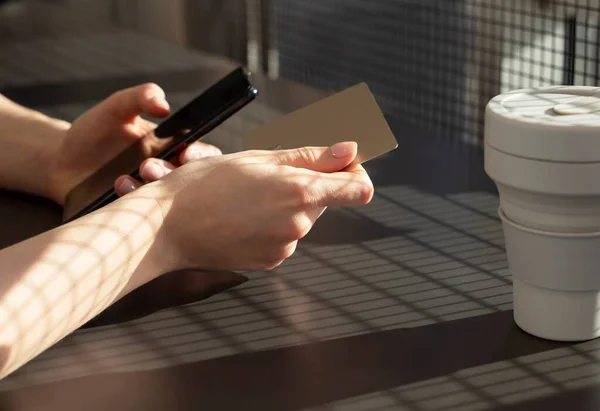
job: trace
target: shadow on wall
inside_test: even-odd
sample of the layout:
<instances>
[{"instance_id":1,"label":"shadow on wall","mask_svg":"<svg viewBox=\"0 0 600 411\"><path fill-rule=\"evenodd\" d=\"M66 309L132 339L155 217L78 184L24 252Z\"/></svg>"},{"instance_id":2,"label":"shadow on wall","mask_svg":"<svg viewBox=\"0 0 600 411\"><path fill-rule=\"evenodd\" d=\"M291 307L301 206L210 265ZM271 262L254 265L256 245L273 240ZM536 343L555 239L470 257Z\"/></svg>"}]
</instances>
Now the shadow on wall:
<instances>
[{"instance_id":1,"label":"shadow on wall","mask_svg":"<svg viewBox=\"0 0 600 411\"><path fill-rule=\"evenodd\" d=\"M387 117L401 127L394 131L420 130L428 135L433 133L456 138L470 132L467 105L467 61L473 37L473 22L467 11L468 0L401 0L393 2L385 0L331 0L327 2L303 2L292 0L272 1L272 13L277 39L280 76L328 91L333 91L364 81L371 87Z\"/></svg>"}]
</instances>

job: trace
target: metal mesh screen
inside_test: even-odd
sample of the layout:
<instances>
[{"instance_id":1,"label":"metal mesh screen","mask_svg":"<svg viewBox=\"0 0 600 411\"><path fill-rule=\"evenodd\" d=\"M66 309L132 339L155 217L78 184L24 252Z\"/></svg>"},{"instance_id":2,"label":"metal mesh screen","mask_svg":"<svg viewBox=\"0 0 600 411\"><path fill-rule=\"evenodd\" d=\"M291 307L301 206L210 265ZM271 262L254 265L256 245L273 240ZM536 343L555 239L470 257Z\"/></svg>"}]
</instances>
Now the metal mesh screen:
<instances>
[{"instance_id":1,"label":"metal mesh screen","mask_svg":"<svg viewBox=\"0 0 600 411\"><path fill-rule=\"evenodd\" d=\"M433 134L476 141L482 137L483 114L486 103L497 94L511 89L562 84L597 85L599 74L599 0L329 0L325 1L279 0L269 3L270 47L276 51L277 65L271 65L271 71L276 75L328 91L334 91L362 81L368 83L396 131L426 136Z\"/></svg>"}]
</instances>

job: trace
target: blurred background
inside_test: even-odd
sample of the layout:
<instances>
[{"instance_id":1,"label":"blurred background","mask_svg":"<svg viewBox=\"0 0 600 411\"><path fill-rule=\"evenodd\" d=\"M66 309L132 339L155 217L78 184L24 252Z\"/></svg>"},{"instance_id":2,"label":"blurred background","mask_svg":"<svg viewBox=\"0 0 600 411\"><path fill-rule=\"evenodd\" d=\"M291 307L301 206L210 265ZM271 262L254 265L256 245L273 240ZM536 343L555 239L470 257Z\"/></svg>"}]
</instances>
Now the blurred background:
<instances>
[{"instance_id":1,"label":"blurred background","mask_svg":"<svg viewBox=\"0 0 600 411\"><path fill-rule=\"evenodd\" d=\"M600 76L599 0L218 0L0 0L0 89L8 95L37 106L51 114L71 118L87 107L85 101L76 106L60 93L62 84L73 94L90 82L102 81L165 73L189 73L211 64L207 55L233 60L274 80L298 82L324 92L332 92L362 81L368 82L395 131L407 130L422 139L436 136L478 144L482 137L483 111L488 100L498 93L517 88L561 84L598 85ZM192 96L181 91L172 97L181 103Z\"/></svg>"}]
</instances>

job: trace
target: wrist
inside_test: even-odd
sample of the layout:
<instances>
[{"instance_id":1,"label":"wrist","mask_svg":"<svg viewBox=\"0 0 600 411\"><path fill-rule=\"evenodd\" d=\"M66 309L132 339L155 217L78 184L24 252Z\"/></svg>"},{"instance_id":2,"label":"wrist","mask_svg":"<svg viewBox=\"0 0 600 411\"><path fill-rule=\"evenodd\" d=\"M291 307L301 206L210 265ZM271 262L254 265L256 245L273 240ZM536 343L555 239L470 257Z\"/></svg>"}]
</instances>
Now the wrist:
<instances>
[{"instance_id":1,"label":"wrist","mask_svg":"<svg viewBox=\"0 0 600 411\"><path fill-rule=\"evenodd\" d=\"M133 201L145 201L151 204L153 220L158 228L156 233L154 246L148 251L148 260L163 274L181 269L181 255L174 241L173 234L169 228L169 216L172 205L172 194L162 181L156 181L156 182L144 185L133 192L121 198L121 200L125 200L129 197Z\"/></svg>"},{"instance_id":2,"label":"wrist","mask_svg":"<svg viewBox=\"0 0 600 411\"><path fill-rule=\"evenodd\" d=\"M113 249L120 250L122 258L117 255L108 256L117 260L124 260L134 271L128 285L120 294L125 294L151 280L170 271L171 265L161 251L164 247L164 220L162 212L156 201L151 197L143 195L138 195L134 192L118 200L98 211L75 221L71 224L91 228L98 227L98 232L105 231L117 239L113 241L119 245Z\"/></svg>"},{"instance_id":3,"label":"wrist","mask_svg":"<svg viewBox=\"0 0 600 411\"><path fill-rule=\"evenodd\" d=\"M61 140L70 126L67 122L51 118L41 113L17 105L9 101L5 102L0 96L0 141L2 145L2 151L0 151L0 173L2 177L1 186L6 189L25 192L40 196L49 197L51 169Z\"/></svg>"},{"instance_id":4,"label":"wrist","mask_svg":"<svg viewBox=\"0 0 600 411\"><path fill-rule=\"evenodd\" d=\"M32 156L35 156L34 161L30 162L31 166L29 174L36 177L30 179L28 174L24 176L25 184L31 184L26 190L33 194L50 199L57 203L61 196L54 178L56 173L56 166L62 140L70 127L70 123L62 120L52 118L38 112L33 111L27 118L29 133L35 138L35 142L32 141Z\"/></svg>"},{"instance_id":5,"label":"wrist","mask_svg":"<svg viewBox=\"0 0 600 411\"><path fill-rule=\"evenodd\" d=\"M164 201L171 198L167 189L162 182L154 182L156 183L147 184L139 188L133 192L119 199L126 205L130 200L132 205L135 204L135 212L139 212L140 203L144 205L146 212L144 219L146 223L151 224L154 229L153 234L154 238L153 245L148 251L145 260L152 268L152 270L157 276L178 270L179 256L176 250L173 246L172 236L168 229L168 216L171 205L171 201Z\"/></svg>"},{"instance_id":6,"label":"wrist","mask_svg":"<svg viewBox=\"0 0 600 411\"><path fill-rule=\"evenodd\" d=\"M72 188L69 183L66 171L61 168L61 154L64 139L71 126L70 123L54 119L48 119L49 133L53 136L47 140L52 143L52 147L46 147L43 151L45 156L46 176L46 180L44 183L45 191L41 194L63 207L67 196Z\"/></svg>"}]
</instances>

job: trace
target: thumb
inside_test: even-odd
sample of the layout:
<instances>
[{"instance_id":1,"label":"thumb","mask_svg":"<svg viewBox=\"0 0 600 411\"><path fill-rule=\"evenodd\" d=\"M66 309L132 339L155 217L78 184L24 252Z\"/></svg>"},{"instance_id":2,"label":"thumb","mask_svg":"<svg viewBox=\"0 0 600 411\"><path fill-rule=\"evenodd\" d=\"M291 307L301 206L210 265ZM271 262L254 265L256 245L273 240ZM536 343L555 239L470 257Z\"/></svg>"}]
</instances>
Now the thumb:
<instances>
[{"instance_id":1,"label":"thumb","mask_svg":"<svg viewBox=\"0 0 600 411\"><path fill-rule=\"evenodd\" d=\"M118 91L102 102L98 108L107 112L112 117L124 122L132 121L136 117L142 114L147 114L151 116L163 117L169 114L170 109L166 99L165 93L162 88L155 84L151 83L145 84L125 89Z\"/></svg>"},{"instance_id":2,"label":"thumb","mask_svg":"<svg viewBox=\"0 0 600 411\"><path fill-rule=\"evenodd\" d=\"M358 150L357 143L353 142L342 142L334 144L330 147L303 147L295 149L283 150L275 152L272 160L275 164L307 169L324 173L329 173L339 171L347 167L353 162L357 155Z\"/></svg>"}]
</instances>

